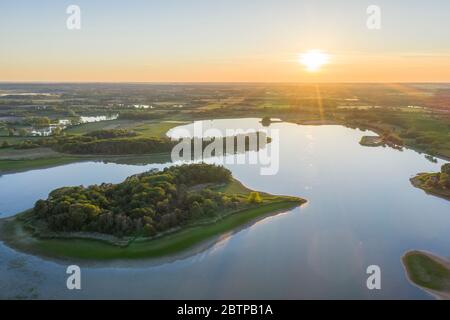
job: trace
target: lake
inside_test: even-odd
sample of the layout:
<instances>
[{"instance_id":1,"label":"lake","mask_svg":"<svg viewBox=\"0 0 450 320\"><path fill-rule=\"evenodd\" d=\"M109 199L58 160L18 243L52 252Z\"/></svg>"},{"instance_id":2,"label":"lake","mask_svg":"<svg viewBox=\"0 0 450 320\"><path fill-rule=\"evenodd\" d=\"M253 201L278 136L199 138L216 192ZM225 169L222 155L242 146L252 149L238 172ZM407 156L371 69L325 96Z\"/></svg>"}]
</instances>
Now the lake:
<instances>
[{"instance_id":1,"label":"lake","mask_svg":"<svg viewBox=\"0 0 450 320\"><path fill-rule=\"evenodd\" d=\"M361 136L373 133L333 125L309 126L284 123L272 123L268 129L278 130L280 139L270 142L279 144L279 172L274 175L261 175L259 164L226 164L234 176L250 188L271 193L304 197L309 201L306 205L262 220L232 234L225 235L212 246L164 261L119 261L97 264L82 265L82 290L70 291L66 289L66 268L72 261L53 261L17 252L0 243L0 298L80 298L217 299L300 299L304 298L359 299L427 299L432 297L408 282L400 260L405 251L412 249L424 249L443 256L449 256L450 232L450 202L427 194L411 185L409 178L422 171L438 171L444 161L433 163L417 152L409 150L400 151L382 147L372 148L359 145ZM130 175L154 168L162 168L170 164L128 165L88 161L56 167L0 176L0 219L32 207L36 200L46 197L50 191L58 187L70 185L86 185L105 182L120 182ZM263 129L258 119L229 119L202 122L204 128L246 128ZM381 290L367 290L366 285L366 267L377 264L381 269ZM220 157L206 160L221 163ZM191 131L193 124L182 126Z\"/></svg>"}]
</instances>

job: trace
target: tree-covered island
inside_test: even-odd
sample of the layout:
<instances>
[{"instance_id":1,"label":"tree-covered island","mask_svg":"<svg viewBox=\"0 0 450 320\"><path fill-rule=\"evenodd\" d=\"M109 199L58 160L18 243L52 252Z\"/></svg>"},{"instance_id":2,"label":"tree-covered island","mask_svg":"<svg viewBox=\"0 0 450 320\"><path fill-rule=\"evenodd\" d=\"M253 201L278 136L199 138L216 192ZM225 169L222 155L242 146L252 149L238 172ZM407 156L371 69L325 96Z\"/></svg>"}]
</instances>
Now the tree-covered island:
<instances>
[{"instance_id":1,"label":"tree-covered island","mask_svg":"<svg viewBox=\"0 0 450 320\"><path fill-rule=\"evenodd\" d=\"M414 177L410 179L412 184L416 187L420 188L428 193L445 198L450 201L450 163L447 163L441 166L441 172L433 173L420 173Z\"/></svg>"},{"instance_id":2,"label":"tree-covered island","mask_svg":"<svg viewBox=\"0 0 450 320\"><path fill-rule=\"evenodd\" d=\"M202 241L229 231L265 215L295 207L306 201L300 198L284 196L276 196L249 190L231 176L231 172L223 167L201 163L169 167L161 171L151 171L129 177L121 183L59 188L51 192L47 200L38 200L33 209L2 222L0 227L3 240L17 248L50 256L92 259L135 258L161 256L188 248Z\"/></svg>"}]
</instances>

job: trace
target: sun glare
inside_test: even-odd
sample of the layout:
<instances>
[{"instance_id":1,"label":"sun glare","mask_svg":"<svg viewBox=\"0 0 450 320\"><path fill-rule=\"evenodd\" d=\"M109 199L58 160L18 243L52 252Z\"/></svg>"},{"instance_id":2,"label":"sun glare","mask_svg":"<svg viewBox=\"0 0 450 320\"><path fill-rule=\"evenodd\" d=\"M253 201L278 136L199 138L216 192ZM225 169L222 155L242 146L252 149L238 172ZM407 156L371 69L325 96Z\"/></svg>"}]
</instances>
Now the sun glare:
<instances>
[{"instance_id":1,"label":"sun glare","mask_svg":"<svg viewBox=\"0 0 450 320\"><path fill-rule=\"evenodd\" d=\"M315 72L319 71L322 66L329 63L330 58L328 54L323 52L319 50L310 50L306 52L299 55L299 63L306 67L306 70L310 72Z\"/></svg>"}]
</instances>

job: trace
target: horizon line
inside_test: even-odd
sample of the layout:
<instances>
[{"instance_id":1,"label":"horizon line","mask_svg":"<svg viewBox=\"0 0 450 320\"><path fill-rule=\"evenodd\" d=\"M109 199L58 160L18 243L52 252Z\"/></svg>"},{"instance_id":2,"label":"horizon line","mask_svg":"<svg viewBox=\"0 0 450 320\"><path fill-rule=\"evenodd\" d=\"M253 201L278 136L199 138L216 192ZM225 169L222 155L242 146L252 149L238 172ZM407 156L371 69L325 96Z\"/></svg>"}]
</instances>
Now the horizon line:
<instances>
[{"instance_id":1,"label":"horizon line","mask_svg":"<svg viewBox=\"0 0 450 320\"><path fill-rule=\"evenodd\" d=\"M16 81L0 80L0 84L155 84L153 85L164 84L180 85L189 84L264 84L450 84L450 81L349 81L329 82L299 81L295 82L289 81L276 81L272 82L268 81L56 81L32 81Z\"/></svg>"}]
</instances>

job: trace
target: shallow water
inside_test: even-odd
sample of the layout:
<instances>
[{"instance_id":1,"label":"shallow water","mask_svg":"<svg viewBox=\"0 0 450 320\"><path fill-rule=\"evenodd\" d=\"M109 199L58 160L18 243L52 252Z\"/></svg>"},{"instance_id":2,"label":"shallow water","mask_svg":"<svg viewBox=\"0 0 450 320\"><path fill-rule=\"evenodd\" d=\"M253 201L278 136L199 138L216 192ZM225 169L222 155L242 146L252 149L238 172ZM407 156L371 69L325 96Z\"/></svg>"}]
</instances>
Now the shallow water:
<instances>
[{"instance_id":1,"label":"shallow water","mask_svg":"<svg viewBox=\"0 0 450 320\"><path fill-rule=\"evenodd\" d=\"M149 261L104 264L94 267L82 267L82 291L67 291L65 267L70 263L54 262L17 252L0 243L0 297L47 298L330 298L353 298L366 299L389 298L432 298L424 292L410 284L405 276L400 259L403 253L410 249L425 249L443 256L449 256L450 232L450 202L427 194L411 186L408 178L422 171L438 171L442 161L432 163L416 152L409 150L399 151L388 148L374 148L359 146L360 137L369 133L340 126L305 126L283 123L274 123L268 128L279 130L280 141L273 140L272 144L279 143L280 157L279 173L272 176L262 176L258 165L228 165L235 177L251 188L271 193L300 196L309 200L305 206L263 220L234 234L225 236L212 247L188 257L157 265ZM84 162L52 168L0 176L0 217L9 216L32 206L37 199L46 197L49 191L60 186L122 181L127 176L153 168L161 168L169 164L157 164L142 166L92 162ZM204 128L263 128L257 118L205 121ZM382 289L370 291L366 287L366 267L373 264L381 266ZM220 157L207 161L221 163Z\"/></svg>"}]
</instances>

